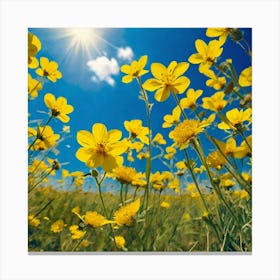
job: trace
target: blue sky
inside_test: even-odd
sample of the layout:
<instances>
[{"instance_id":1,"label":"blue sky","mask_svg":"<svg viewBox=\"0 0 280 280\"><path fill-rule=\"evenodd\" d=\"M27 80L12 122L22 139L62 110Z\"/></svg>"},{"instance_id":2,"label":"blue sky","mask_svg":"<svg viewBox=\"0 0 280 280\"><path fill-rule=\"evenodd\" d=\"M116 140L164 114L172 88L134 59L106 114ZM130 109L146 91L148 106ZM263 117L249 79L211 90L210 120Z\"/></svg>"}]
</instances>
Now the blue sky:
<instances>
[{"instance_id":1,"label":"blue sky","mask_svg":"<svg viewBox=\"0 0 280 280\"><path fill-rule=\"evenodd\" d=\"M122 28L94 29L92 36L92 42L87 53L80 44L73 45L74 36L70 29L40 28L30 28L29 30L39 38L42 44L42 48L37 57L45 56L59 63L59 69L64 77L55 83L48 82L44 84L43 90L39 92L39 97L28 103L28 110L31 115L31 119L47 119L47 115L39 111L48 111L43 101L43 96L47 93L53 93L56 97L63 96L67 98L69 104L74 105L74 112L70 114L70 122L66 124L71 127L70 137L61 143L58 148L60 153L56 156L60 162L70 163L64 167L72 171L79 170L85 172L89 171L87 167L75 157L76 150L80 147L76 140L76 132L83 129L90 130L93 124L99 122L104 123L108 129L119 129L123 131L123 136L127 138L128 134L124 129L123 124L125 120L140 119L147 125L146 112L144 102L138 99L139 90L136 81L129 84L124 84L120 81L123 75L118 68L124 64L130 64L131 60L139 59L143 55L148 55L148 62L146 69L150 69L151 62L159 62L167 66L173 59L179 62L186 61L190 55L196 52L195 45L195 39L201 39L208 42L212 39L205 36L206 28ZM158 103L154 98L152 93L148 93L149 102L154 104L151 116L152 129L154 134L161 132L169 143L168 134L171 130L162 128L163 116L170 113L175 106L175 102L172 97L162 103ZM241 48L234 42L228 39L224 46L224 51L219 61L231 58L238 74L251 64L249 58ZM206 77L198 72L198 66L191 64L185 75L191 80L190 88L203 90L203 97L212 95L216 90L205 86ZM59 120L53 120L51 125L56 132L60 132L63 125ZM145 161L140 162L137 158L133 166L140 171L144 171ZM159 161L155 161L152 167L152 171L167 169ZM251 45L251 29L242 29L247 42ZM223 131L212 130L212 135L221 139L226 135ZM202 136L203 145L208 151L212 148ZM144 81L152 76L149 73L142 77ZM179 154L175 156L179 160L183 159L183 155ZM31 71L33 78L37 75Z\"/></svg>"}]
</instances>

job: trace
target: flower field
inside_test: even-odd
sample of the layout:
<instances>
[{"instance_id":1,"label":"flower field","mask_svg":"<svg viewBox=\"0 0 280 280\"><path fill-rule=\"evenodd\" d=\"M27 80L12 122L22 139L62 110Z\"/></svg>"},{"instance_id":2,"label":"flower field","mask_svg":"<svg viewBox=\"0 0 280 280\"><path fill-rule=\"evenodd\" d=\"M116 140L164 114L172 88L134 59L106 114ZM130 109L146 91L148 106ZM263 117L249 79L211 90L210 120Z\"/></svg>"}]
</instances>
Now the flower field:
<instances>
[{"instance_id":1,"label":"flower field","mask_svg":"<svg viewBox=\"0 0 280 280\"><path fill-rule=\"evenodd\" d=\"M56 89L66 78L58 62L45 56L44 41L32 31L28 31L28 103L29 107L28 126L28 252L212 252L252 252L252 86L251 45L247 40L249 29L225 28L204 28L203 32L206 39L196 38L191 44L193 52L186 48L185 59L180 61L170 59L168 63L151 60L149 51L119 65L120 78L116 83L129 90L133 103L127 105L127 111L135 107L134 118L122 118L126 113L125 109L120 112L120 127L113 126L116 116L110 115L110 106L119 106L100 94L100 99L106 99L104 109L106 120L89 111L80 118L86 118L90 125L74 126L71 122L79 123L80 119L74 114L81 105L77 105L62 92ZM90 39L81 31L74 34L81 44ZM81 94L76 104L88 103ZM64 163L67 154L74 158L73 162ZM246 64L240 70L239 55ZM108 84L115 86L115 81L107 79ZM125 103L125 97L119 100L119 104ZM71 139L71 145L64 145ZM144 113L138 114L138 108Z\"/></svg>"}]
</instances>

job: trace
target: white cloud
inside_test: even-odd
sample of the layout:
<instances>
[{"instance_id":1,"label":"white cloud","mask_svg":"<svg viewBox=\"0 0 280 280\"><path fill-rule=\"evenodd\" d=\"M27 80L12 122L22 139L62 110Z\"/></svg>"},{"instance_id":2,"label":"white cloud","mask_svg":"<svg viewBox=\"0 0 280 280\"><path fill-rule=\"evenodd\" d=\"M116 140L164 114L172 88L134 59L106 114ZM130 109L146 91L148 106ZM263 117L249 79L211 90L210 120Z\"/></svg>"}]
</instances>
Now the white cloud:
<instances>
[{"instance_id":1,"label":"white cloud","mask_svg":"<svg viewBox=\"0 0 280 280\"><path fill-rule=\"evenodd\" d=\"M134 54L133 53L132 49L130 47L127 47L123 48L118 48L117 53L117 57L123 60L128 60L129 62L132 58Z\"/></svg>"},{"instance_id":2,"label":"white cloud","mask_svg":"<svg viewBox=\"0 0 280 280\"><path fill-rule=\"evenodd\" d=\"M113 75L117 75L119 72L119 65L116 59L111 57L110 61L106 56L100 56L93 60L87 61L87 65L90 71L94 72L94 76L91 78L93 82L105 81L106 82L111 86L115 86L115 81L112 77Z\"/></svg>"}]
</instances>

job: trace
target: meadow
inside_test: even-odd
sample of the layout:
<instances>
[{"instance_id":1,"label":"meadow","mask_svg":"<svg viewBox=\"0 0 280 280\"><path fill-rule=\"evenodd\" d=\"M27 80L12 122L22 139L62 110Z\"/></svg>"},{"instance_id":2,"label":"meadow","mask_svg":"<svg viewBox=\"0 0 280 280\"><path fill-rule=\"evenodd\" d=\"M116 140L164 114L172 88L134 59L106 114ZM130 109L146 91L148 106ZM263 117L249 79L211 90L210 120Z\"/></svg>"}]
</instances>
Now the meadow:
<instances>
[{"instance_id":1,"label":"meadow","mask_svg":"<svg viewBox=\"0 0 280 280\"><path fill-rule=\"evenodd\" d=\"M76 104L69 104L66 97L43 90L46 82L54 84L63 79L58 63L39 54L44 46L35 34L28 32L28 103L35 102L38 96L43 96L44 107L37 110L47 110L48 114L39 120L30 113L28 117L28 252L186 252L252 252L252 83L251 48L244 36L244 31L234 28L205 28L208 43L199 38L193 42L196 52L187 54L187 61L171 61L167 65L149 60L149 54L145 54L127 64L121 65L122 83L135 85L135 103L145 108L146 115L124 121L122 128L92 120L92 125L88 130L80 129L72 136L79 145L77 150L69 150L89 171L71 170L63 165L64 158L60 158L59 148L71 133L68 124ZM245 53L251 65L237 72L232 58L222 56L228 40L234 42L235 49L228 51ZM160 132L152 127L151 117L157 104L165 102L173 98L175 106L164 113ZM191 67L196 67L198 74L205 78L208 92L193 87L187 71ZM140 171L136 161L141 161L144 167ZM55 119L60 126L59 132L53 124ZM160 162L162 167L156 171L156 162ZM162 131L168 131L168 140Z\"/></svg>"}]
</instances>

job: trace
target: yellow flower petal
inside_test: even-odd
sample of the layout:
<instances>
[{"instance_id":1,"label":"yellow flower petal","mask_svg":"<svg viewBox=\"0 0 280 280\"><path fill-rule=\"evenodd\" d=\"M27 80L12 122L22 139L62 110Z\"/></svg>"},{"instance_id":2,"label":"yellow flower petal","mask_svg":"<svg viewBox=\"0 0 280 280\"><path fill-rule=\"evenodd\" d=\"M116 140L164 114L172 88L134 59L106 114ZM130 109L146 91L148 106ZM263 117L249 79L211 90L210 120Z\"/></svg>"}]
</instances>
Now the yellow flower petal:
<instances>
[{"instance_id":1,"label":"yellow flower petal","mask_svg":"<svg viewBox=\"0 0 280 280\"><path fill-rule=\"evenodd\" d=\"M198 64L202 62L203 60L203 58L201 54L197 53L194 53L196 54L193 54L189 57L188 61L193 64Z\"/></svg>"},{"instance_id":2,"label":"yellow flower petal","mask_svg":"<svg viewBox=\"0 0 280 280\"><path fill-rule=\"evenodd\" d=\"M77 141L81 146L88 147L94 144L95 142L93 135L89 132L85 130L80 130L82 131L78 131L77 136Z\"/></svg>"},{"instance_id":3,"label":"yellow flower petal","mask_svg":"<svg viewBox=\"0 0 280 280\"><path fill-rule=\"evenodd\" d=\"M152 63L151 67L151 71L154 77L160 80L161 80L163 75L165 75L165 74L167 70L165 66L163 64L159 63Z\"/></svg>"},{"instance_id":4,"label":"yellow flower petal","mask_svg":"<svg viewBox=\"0 0 280 280\"><path fill-rule=\"evenodd\" d=\"M179 78L178 78L174 84L172 86L173 91L175 89L174 93L178 93L180 94L184 92L189 85L190 84L190 80L187 77L183 76Z\"/></svg>"},{"instance_id":5,"label":"yellow flower petal","mask_svg":"<svg viewBox=\"0 0 280 280\"><path fill-rule=\"evenodd\" d=\"M150 91L154 91L158 89L163 86L163 83L156 79L149 79L143 84L143 88L146 90Z\"/></svg>"},{"instance_id":6,"label":"yellow flower petal","mask_svg":"<svg viewBox=\"0 0 280 280\"><path fill-rule=\"evenodd\" d=\"M187 70L189 67L189 63L185 62L180 62L182 63L178 63L173 72L174 77L175 79L180 76L184 74Z\"/></svg>"},{"instance_id":7,"label":"yellow flower petal","mask_svg":"<svg viewBox=\"0 0 280 280\"><path fill-rule=\"evenodd\" d=\"M161 88L157 90L155 94L155 98L158 102L162 102L166 100L169 97L170 93L170 89L168 88Z\"/></svg>"},{"instance_id":8,"label":"yellow flower petal","mask_svg":"<svg viewBox=\"0 0 280 280\"><path fill-rule=\"evenodd\" d=\"M54 103L55 103L55 96L53 94L49 93L47 93L44 97L44 101L47 107L51 109L52 108Z\"/></svg>"},{"instance_id":9,"label":"yellow flower petal","mask_svg":"<svg viewBox=\"0 0 280 280\"><path fill-rule=\"evenodd\" d=\"M98 142L102 142L102 140L106 140L107 133L107 129L105 125L100 123L95 123L97 124L94 124L92 128L92 132L96 141Z\"/></svg>"},{"instance_id":10,"label":"yellow flower petal","mask_svg":"<svg viewBox=\"0 0 280 280\"><path fill-rule=\"evenodd\" d=\"M122 136L122 132L120 130L114 129L115 130L110 130L108 133L108 141L112 142L116 142L120 140Z\"/></svg>"},{"instance_id":11,"label":"yellow flower petal","mask_svg":"<svg viewBox=\"0 0 280 280\"><path fill-rule=\"evenodd\" d=\"M122 78L122 82L125 83L130 83L133 79L133 77L129 75L124 76Z\"/></svg>"}]
</instances>

